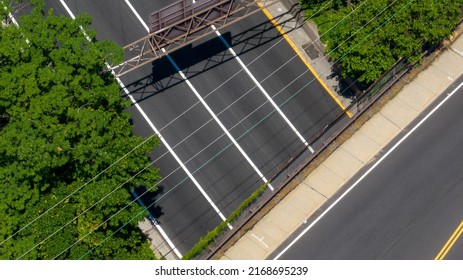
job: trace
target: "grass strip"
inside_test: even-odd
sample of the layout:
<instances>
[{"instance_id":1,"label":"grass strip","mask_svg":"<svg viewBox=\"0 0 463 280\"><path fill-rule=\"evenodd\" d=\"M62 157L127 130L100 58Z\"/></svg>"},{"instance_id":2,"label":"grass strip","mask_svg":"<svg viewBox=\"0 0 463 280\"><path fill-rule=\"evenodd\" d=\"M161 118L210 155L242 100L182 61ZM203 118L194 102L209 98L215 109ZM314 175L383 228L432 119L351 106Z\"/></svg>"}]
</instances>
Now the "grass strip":
<instances>
[{"instance_id":1,"label":"grass strip","mask_svg":"<svg viewBox=\"0 0 463 280\"><path fill-rule=\"evenodd\" d=\"M229 217L214 229L210 231L197 242L182 258L184 260L190 260L198 256L204 252L228 227L228 225L235 221L248 206L254 202L257 198L263 194L267 187L268 183L262 185L247 198L247 199L243 201L235 211L233 211Z\"/></svg>"}]
</instances>

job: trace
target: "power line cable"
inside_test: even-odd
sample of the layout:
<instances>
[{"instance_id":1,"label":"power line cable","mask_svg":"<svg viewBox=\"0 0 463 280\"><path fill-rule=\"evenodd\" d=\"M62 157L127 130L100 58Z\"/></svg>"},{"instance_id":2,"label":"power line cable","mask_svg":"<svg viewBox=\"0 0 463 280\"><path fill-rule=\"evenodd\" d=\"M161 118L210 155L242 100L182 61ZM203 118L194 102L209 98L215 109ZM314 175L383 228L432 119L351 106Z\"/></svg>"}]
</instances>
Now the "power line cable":
<instances>
[{"instance_id":1,"label":"power line cable","mask_svg":"<svg viewBox=\"0 0 463 280\"><path fill-rule=\"evenodd\" d=\"M102 201L106 198L124 185L129 181L134 178L154 163L154 161L147 166L138 172L129 179L120 185L115 189L106 195L93 205L88 208L81 213L73 219L67 223L59 229L34 246L33 249L56 234L58 232L82 215L86 213L90 209ZM214 140L214 141L197 153L187 161L184 163L188 163L190 161L200 153L224 136L223 134ZM230 129L231 130L267 103L267 101L260 106L241 120ZM221 111L218 115L222 113L228 108L237 102L239 99L234 102ZM264 79L262 82L278 71L282 66L280 67ZM226 150L230 146L228 146L213 157L214 158L216 157ZM180 168L177 168L166 177L161 180L158 184L168 177ZM275 96L282 92L286 87L292 84L292 81L284 88L274 95ZM245 95L252 91L256 86L252 87ZM211 119L199 128L196 131L204 126L212 120ZM297 77L293 82L301 77L305 72ZM351 14L350 13L340 20L341 21ZM186 140L186 138L179 143L175 147ZM287 63L297 56L293 56ZM146 192L139 196L140 197L147 193ZM162 156L166 155L168 153L164 153ZM204 165L200 167L200 169L205 166ZM187 137L190 137L194 132ZM249 133L248 130L245 134ZM256 58L253 62L258 59ZM357 7L358 9L361 5ZM30 250L27 252L26 253L30 252ZM211 161L209 160L207 163ZM132 201L130 204L134 202Z\"/></svg>"},{"instance_id":2,"label":"power line cable","mask_svg":"<svg viewBox=\"0 0 463 280\"><path fill-rule=\"evenodd\" d=\"M290 154L293 154L302 148L305 152L307 150L304 144L300 144L298 148L294 149L292 153ZM358 81L358 77L356 80L347 87L340 93L341 95L347 91L348 91L351 86ZM283 159L280 163L274 166L270 171L271 172L275 171L283 162L286 162L286 159ZM238 196L233 199L224 206L227 207L231 205L234 201L239 198ZM212 217L207 220L207 221L202 223L201 226L205 226L207 222L211 221ZM250 185L255 185L262 180L259 178L252 184ZM165 197L160 197L153 203L157 203L161 200ZM165 239L161 243L157 244L158 247L166 243ZM197 228L191 233L196 233L200 230ZM186 239L182 239L177 245L186 241ZM172 252L177 247L173 247L168 253ZM174 238L178 235L171 235L169 236L172 240L173 236ZM293 141L297 142L297 138ZM220 200L216 202L220 202L223 200ZM148 208L150 207L146 207L146 209ZM330 123L332 122L331 120Z\"/></svg>"},{"instance_id":3,"label":"power line cable","mask_svg":"<svg viewBox=\"0 0 463 280\"><path fill-rule=\"evenodd\" d=\"M386 21L373 31L371 32L363 39L358 43L342 56L340 58L344 57L347 54L358 46L371 36L373 34L381 28L387 23L394 17L398 14L406 7L410 5L414 0L410 0L407 4L400 8L393 16L389 17L387 21ZM110 238L129 223L139 216L141 214L146 210L157 202L158 201L156 201L144 208L144 210L140 212L114 232L110 235L108 236L102 241L79 258L81 259L103 243ZM55 259L70 248L70 247L53 258ZM290 98L289 99L280 105L280 106L284 106ZM276 111L274 110L269 114L272 114ZM71 247L75 245L77 243L74 243ZM79 240L75 242L79 242L81 240ZM196 170L193 174L197 171L198 170ZM202 168L201 166L199 169ZM86 236L82 237L83 238Z\"/></svg>"},{"instance_id":4,"label":"power line cable","mask_svg":"<svg viewBox=\"0 0 463 280\"><path fill-rule=\"evenodd\" d=\"M155 136L157 134L153 134L148 137L141 143L125 154L85 183L66 196L48 209L22 227L17 231L9 236L4 240L0 242L0 246L21 232L42 217L83 188L99 177L104 173L110 169L119 162L125 158L144 144ZM201 102L197 101L196 103L192 105L186 110L179 115L171 121L159 129L159 133L177 120ZM180 142L173 147L174 148L176 147L213 120L211 117L207 122L191 133L185 138ZM241 69L231 77L224 82L209 93L203 98L205 98L209 96L234 77L244 70ZM283 39L281 39L273 45L268 49L253 60L248 64L248 66L255 62L272 48L278 44ZM311 18L315 16L319 12L327 6L331 1L324 6L319 10L311 16ZM237 102L233 102L233 103L220 112L217 116L236 103ZM167 152L162 155L159 159L169 153ZM154 162L153 162L147 166L151 166ZM134 176L132 176L130 180L134 178ZM14 18L11 14L11 18L14 19ZM146 170L146 167L141 170ZM141 173L138 171L137 175ZM122 184L123 186L127 181ZM223 133L219 138L223 136ZM216 139L214 142L218 140Z\"/></svg>"},{"instance_id":5,"label":"power line cable","mask_svg":"<svg viewBox=\"0 0 463 280\"><path fill-rule=\"evenodd\" d=\"M229 147L227 147L225 148L220 152L217 154L215 154L217 155L213 157L215 158L216 156L220 154L225 150ZM248 130L245 134L247 134L252 128ZM274 95L275 96L279 94L283 89L281 91ZM261 104L261 106L254 111L254 112L261 107L263 106ZM204 165L199 168L200 170L203 166L204 168ZM199 154L197 153L194 157ZM223 136L224 135L220 136L219 138ZM243 121L242 119L240 122ZM264 105L266 103L265 101ZM252 114L251 112L250 116ZM243 136L242 134L241 138ZM210 146L212 144L211 142ZM125 181L124 185L126 183ZM48 236L47 240L49 238ZM300 77L296 78L297 79ZM274 112L270 113L271 114ZM237 124L234 126L235 127ZM192 159L188 160L189 161ZM70 223L66 224L67 225ZM396 1L397 1L398 0L396 0ZM363 28L363 27L362 26L362 28ZM267 78L268 78L268 77L267 76ZM294 83L294 80L293 81ZM249 116L249 115L248 114L248 116ZM260 122L259 121L259 123L260 123ZM239 124L239 123L238 122L238 124ZM233 130L233 127L232 128ZM216 140L217 140L217 139L216 138ZM207 148L207 147L206 146L206 148ZM203 148L203 150L204 150L204 149ZM209 161L208 160L208 162L209 162ZM151 165L151 164L150 163L150 165ZM197 169L197 171L198 171L198 170ZM196 171L195 170L195 172L196 172ZM167 177L166 176L166 178L167 178ZM165 179L165 178L164 177L164 179ZM130 179L129 178L129 180L130 180ZM183 181L182 180L182 182L183 182ZM146 192L145 191L145 193L146 193ZM59 231L59 230L58 229L58 231ZM55 233L56 235L56 232ZM53 233L53 235L54 235L54 234Z\"/></svg>"},{"instance_id":6,"label":"power line cable","mask_svg":"<svg viewBox=\"0 0 463 280\"><path fill-rule=\"evenodd\" d=\"M345 56L371 36L373 34L381 28L404 9L407 6L411 4L414 0L411 0L397 12L393 16L389 17L387 21L386 21L373 31L368 34L365 38L358 43L342 56L338 60ZM112 234L106 238L93 248L86 253L81 258L86 255L104 242L111 237L126 225L132 221L145 211L146 209L150 207L160 199L158 199L136 215ZM113 217L119 213L116 213L113 215L104 222L99 225L69 247L53 258L55 259L79 242L84 238L90 234L96 229L100 226L107 222ZM279 106L284 106L287 102L300 92L304 87L294 94ZM194 174L215 157L211 158L211 159L196 170L192 173ZM241 135L238 139L245 135L257 125L260 123L260 122L248 130L245 134ZM185 180L183 180L168 192L170 192L174 189ZM269 114L264 119L268 118L272 114L273 114L275 110ZM219 154L224 150L229 147L225 147ZM124 210L127 206L123 208ZM163 197L167 194L166 193Z\"/></svg>"}]
</instances>

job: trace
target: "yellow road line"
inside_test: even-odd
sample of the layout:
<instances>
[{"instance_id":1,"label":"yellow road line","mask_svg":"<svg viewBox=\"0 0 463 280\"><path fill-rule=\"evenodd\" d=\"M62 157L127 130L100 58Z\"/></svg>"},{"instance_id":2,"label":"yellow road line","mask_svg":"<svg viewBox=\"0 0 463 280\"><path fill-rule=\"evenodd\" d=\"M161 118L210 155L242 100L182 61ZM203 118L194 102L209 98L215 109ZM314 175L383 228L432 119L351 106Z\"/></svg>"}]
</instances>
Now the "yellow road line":
<instances>
[{"instance_id":1,"label":"yellow road line","mask_svg":"<svg viewBox=\"0 0 463 280\"><path fill-rule=\"evenodd\" d=\"M259 6L267 17L279 32L285 39L293 49L299 57L312 73L322 86L334 100L347 115L350 118L352 118L352 115L341 102L337 97L329 88L325 83L320 77L314 69L308 62L300 52L297 47L287 35L284 31L282 27L279 25L266 8L264 8L263 4L259 2L258 4Z\"/></svg>"},{"instance_id":2,"label":"yellow road line","mask_svg":"<svg viewBox=\"0 0 463 280\"><path fill-rule=\"evenodd\" d=\"M445 244L441 250L435 258L435 260L443 260L447 254L453 246L463 232L463 220L453 233L449 239Z\"/></svg>"}]
</instances>

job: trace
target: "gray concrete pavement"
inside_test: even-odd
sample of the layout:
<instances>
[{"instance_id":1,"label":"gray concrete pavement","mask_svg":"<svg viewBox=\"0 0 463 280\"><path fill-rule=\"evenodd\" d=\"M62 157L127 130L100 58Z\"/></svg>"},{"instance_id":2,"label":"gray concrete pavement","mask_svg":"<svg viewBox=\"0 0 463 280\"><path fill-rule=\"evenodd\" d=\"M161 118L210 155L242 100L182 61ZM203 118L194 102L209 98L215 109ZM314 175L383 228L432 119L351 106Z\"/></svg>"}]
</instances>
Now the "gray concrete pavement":
<instances>
[{"instance_id":1,"label":"gray concrete pavement","mask_svg":"<svg viewBox=\"0 0 463 280\"><path fill-rule=\"evenodd\" d=\"M309 70L315 75L317 79L326 89L331 95L334 100L344 108L350 105L351 100L341 95L339 82L337 79L330 77L332 74L332 64L329 60L328 56L323 54L322 46L318 32L315 25L310 22L306 22L301 26L305 17L303 11L298 11L293 7L298 1L290 0L283 0L265 8L268 12L269 16L273 17L281 29L292 43L292 47L296 49L297 53L308 65Z\"/></svg>"},{"instance_id":2,"label":"gray concrete pavement","mask_svg":"<svg viewBox=\"0 0 463 280\"><path fill-rule=\"evenodd\" d=\"M406 85L396 97L391 100L375 115L360 128L355 134L332 153L330 157L311 173L289 194L274 208L265 216L231 248L225 252L221 259L265 259L300 226L305 223L310 216L366 164L370 161L396 136L405 128L456 79L463 74L463 37L459 37L448 50L443 51L438 58L433 61L431 65Z\"/></svg>"},{"instance_id":3,"label":"gray concrete pavement","mask_svg":"<svg viewBox=\"0 0 463 280\"><path fill-rule=\"evenodd\" d=\"M178 260L178 258L162 236L161 236L159 232L154 226L152 222L146 217L140 223L139 221L139 226L141 230L147 237L150 243L150 247L154 252L156 257L161 259L170 260Z\"/></svg>"}]
</instances>

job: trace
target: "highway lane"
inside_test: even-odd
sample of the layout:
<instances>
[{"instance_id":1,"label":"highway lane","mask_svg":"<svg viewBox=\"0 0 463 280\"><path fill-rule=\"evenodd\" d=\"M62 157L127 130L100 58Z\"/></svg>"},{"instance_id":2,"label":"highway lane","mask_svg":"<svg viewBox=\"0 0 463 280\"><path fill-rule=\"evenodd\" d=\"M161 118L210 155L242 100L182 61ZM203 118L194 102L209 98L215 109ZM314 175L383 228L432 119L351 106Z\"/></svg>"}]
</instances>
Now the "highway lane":
<instances>
[{"instance_id":1,"label":"highway lane","mask_svg":"<svg viewBox=\"0 0 463 280\"><path fill-rule=\"evenodd\" d=\"M243 142L243 147L264 174L271 172L275 165L288 159L288 155L302 143L277 113L273 114L261 125L255 125L271 113L274 109L238 63L232 58L229 52L223 50L224 45L215 36L210 36L211 39L205 42L172 54L174 59L196 88L215 112L220 112L232 104L231 108L220 114L220 118L236 139L245 134L238 142ZM226 41L235 48L246 65L261 55L265 55L249 68L258 81L266 79L263 86L271 96L276 96L277 105L290 100L282 109L295 126L308 138L325 126L327 122L340 112L338 105L330 99L301 60L296 55L285 40L276 44L281 37L279 33L263 14L259 13L241 21L221 32ZM142 18L148 17L147 8L141 12ZM276 71L283 63L289 61L283 68ZM153 10L160 8L153 3ZM238 124L237 121L244 120Z\"/></svg>"},{"instance_id":2,"label":"highway lane","mask_svg":"<svg viewBox=\"0 0 463 280\"><path fill-rule=\"evenodd\" d=\"M155 149L151 155L153 161L164 155L153 164L160 168L163 179L160 185L161 191L154 196L149 196L145 204L150 206L153 200L163 196L163 198L154 205L153 213L174 243L184 252L209 230L221 222L219 217L179 165L169 152L166 156L166 146ZM194 100L185 84L179 83L174 87L170 88L167 92L163 91L159 93L158 98L149 106L142 106L149 119L153 121L157 127L161 128L164 124L190 107L194 104ZM133 38L122 38L118 37L121 32L117 28L113 29L112 26L118 26L115 22L132 16L130 9L125 9L126 5L123 1L116 1L106 0L94 5L93 1L66 1L74 14L87 13L92 17L94 23L98 21L99 13L104 11L104 7L113 7L124 14L114 18L113 21L100 21L99 25L102 31L97 30L97 38L102 39L109 39L118 42L122 45L132 42ZM203 109L199 106L195 106L190 113L169 129L165 129L161 133L172 147L187 136L191 130L198 128L209 120ZM134 107L132 108L133 121L135 125L134 133L144 136L152 135L152 130ZM219 130L216 126L211 129L204 129L201 135L189 139L188 144L195 145L199 140L207 139ZM149 67L135 71L123 79L125 84L129 84L131 78L148 76L151 71ZM145 35L138 23L132 25L132 36L139 38ZM54 8L56 14L60 12L64 15L68 15L60 4L53 1L47 4ZM216 142L224 146L230 144L222 139ZM197 149L189 149L184 143L183 150L197 152ZM189 154L181 157L185 161L189 159ZM139 93L135 93L134 98L140 98ZM179 149L178 147L175 153L180 154ZM175 221L175 223L169 223L165 221ZM231 155L229 162L233 163ZM213 122L208 126L214 126ZM146 97L146 90L143 96Z\"/></svg>"},{"instance_id":3,"label":"highway lane","mask_svg":"<svg viewBox=\"0 0 463 280\"><path fill-rule=\"evenodd\" d=\"M285 103L283 110L293 124L306 138L310 138L315 132L320 130L342 110L331 98L327 98L327 93L277 30L263 13L257 13L238 22L221 31L226 41L237 53L246 65L250 64L249 69L258 81L266 80L261 84L270 96L275 96L274 100L279 105ZM228 128L233 127L237 121L247 118L231 131L236 139L246 132L274 109L268 102L252 115L247 116L267 100L234 59L228 51L222 51L224 46L213 34L208 40L182 50L173 55L174 59L181 67L194 85L203 96L214 91L210 96L204 97L214 110L220 112L241 96L240 101L221 115L221 119ZM272 125L261 124L239 140L244 142L243 146L255 158L256 164L265 175L277 164L287 159L287 155L298 147L301 142L276 112L267 123ZM150 9L154 11L162 8L166 1L160 3L132 1L134 6L143 18L149 19ZM237 71L241 71L238 75L229 80ZM255 143L265 143L264 145L256 147ZM222 85L226 80L228 84Z\"/></svg>"},{"instance_id":4,"label":"highway lane","mask_svg":"<svg viewBox=\"0 0 463 280\"><path fill-rule=\"evenodd\" d=\"M282 38L279 32L262 12L237 23L231 27L225 28L225 32L229 30L234 34L232 43L235 49L245 63L249 64L259 56L258 62L251 64L249 68L259 81L263 81L262 85L271 95L277 104L284 104L281 108L303 136L308 139L325 126L328 122L341 113L341 108L333 100L305 64L292 49L288 42Z\"/></svg>"},{"instance_id":5,"label":"highway lane","mask_svg":"<svg viewBox=\"0 0 463 280\"><path fill-rule=\"evenodd\" d=\"M237 147L229 144L226 146L221 146L215 149L210 147L205 151L198 155L191 161L185 164L191 166L191 170L199 170L193 174L221 210L227 216L237 207L239 203L251 194L257 187L263 183L251 168L248 163L244 162L242 155L237 152ZM178 151L183 149L182 154L195 153L200 150L200 146L215 140L228 141L223 135L223 130L219 129L207 130L204 139L195 136L194 140L189 140L177 148ZM187 64L193 64L190 57L195 57L196 52L189 50L188 58L183 60L181 57L182 52L172 53L171 57L180 68L184 71L187 76L190 71L183 70L188 67ZM175 73L175 69L166 70L173 65L168 66L167 59L164 59L154 62L153 69L162 69L162 74L171 73ZM158 102L154 97L140 102L141 106L155 106ZM166 129L179 133L183 133L186 129L178 129L178 123ZM196 112L191 117L183 114L182 118L190 120L198 117ZM206 57L210 55L210 49L203 50L204 52L199 57ZM193 89L201 93L197 83L191 81ZM192 146L190 142L201 140L196 147ZM190 90L186 94L194 98L194 96ZM206 126L216 125L216 122L212 121ZM215 112L213 104L207 102L214 112ZM181 110L174 115L179 115L186 110ZM181 137L176 136L177 139L183 139L187 136ZM178 232L185 237L185 232ZM172 80L171 75L165 79ZM203 80L214 80L210 77ZM170 104L177 104L174 100ZM191 114L192 110L186 113ZM201 105L196 105L196 107L201 107ZM217 132L221 134L214 135ZM197 49L194 45L193 49Z\"/></svg>"},{"instance_id":6,"label":"highway lane","mask_svg":"<svg viewBox=\"0 0 463 280\"><path fill-rule=\"evenodd\" d=\"M268 100L257 89L251 89L255 85L244 72L241 67L230 55L222 41L217 36L213 35L206 39L171 54L171 56L188 78L195 88L211 108L242 147L246 154L251 157L252 161L263 174L267 174L276 163L286 160L288 151L292 151L301 143L280 116L274 114L256 128L252 127L270 113L274 108L269 104L259 107ZM235 193L245 199L257 186L249 188L250 185L236 184L236 176L230 176L229 184L225 184L224 192L235 188ZM144 7L144 9L139 8L141 17L147 19L149 8ZM158 3L151 2L151 12L159 9ZM199 172L209 174L208 167ZM235 209L238 204L234 203L229 210ZM243 140L237 138L247 132ZM237 127L233 128L239 121L243 121ZM228 39L231 33L223 35ZM251 143L247 143L245 139L250 139ZM237 186L230 188L230 183ZM207 160L207 156L199 161ZM234 200L236 196L228 196ZM241 71L236 77L232 76ZM285 154L281 151L286 149ZM248 115L256 110L254 114ZM158 61L153 64L158 65Z\"/></svg>"},{"instance_id":7,"label":"highway lane","mask_svg":"<svg viewBox=\"0 0 463 280\"><path fill-rule=\"evenodd\" d=\"M463 219L463 175L462 171L463 161L463 120L461 108L463 104L463 89L461 88L403 142L304 235L279 259L434 259ZM462 240L460 236L445 259L463 259ZM364 173L365 169L354 178L345 186L349 186ZM447 92L463 81L461 77ZM408 131L419 121L417 121L405 131ZM280 252L284 245L274 253ZM397 138L391 145L396 144Z\"/></svg>"},{"instance_id":8,"label":"highway lane","mask_svg":"<svg viewBox=\"0 0 463 280\"><path fill-rule=\"evenodd\" d=\"M249 77L242 72L223 85L223 83L240 70L239 65L227 53L215 38L211 36L213 38L172 54L173 58L188 77L193 85L198 90L215 112L219 112L227 106L242 97L244 91L247 95L230 109L219 116L227 128L234 126L234 122L246 118L238 127L230 131L237 138L270 113L273 109L270 104L266 104L250 117L246 116L267 101L257 89L250 90ZM244 148L264 174L271 171L274 166L288 160L288 155L301 144L294 133L287 127L279 116L275 114L268 119L269 125L255 128L239 142L245 142ZM300 117L304 112L306 119L299 118L301 127L306 127L308 123L314 123L309 119L316 119L321 115L325 123L341 111L334 102L326 96L326 92L314 92L322 90L314 81L314 87L309 87L308 94L299 94L292 100L304 106L308 104L315 104L319 106L314 110L306 109L303 113L296 111ZM286 81L290 80L291 76L296 77L307 71L307 67L296 57L291 64L277 74L286 76ZM235 184L239 187L225 188L233 191L240 196L229 194L224 198L235 203L234 209L239 201L236 197L246 198L253 189L241 184ZM282 53L287 55L278 61L286 61L286 58L293 58L295 54L283 39L283 46L269 53L275 58ZM259 44L259 34L250 34L246 32L248 38L240 42L236 47L250 53L244 46ZM294 83L298 88L303 88L314 79L310 72L304 75ZM262 15L256 19L249 18L245 19L247 26L260 26L269 20ZM267 38L271 38L275 41L280 36L271 24L263 35ZM243 32L237 29L230 28L223 33L226 39L237 33L241 39ZM278 67L277 63L273 63L273 67L264 66L255 68L255 72L263 71L267 67L272 72ZM274 83L266 88L273 95L282 89L284 85L272 88ZM270 46L266 45L256 50L253 59ZM213 95L205 98L204 94L214 91ZM322 125L312 127L313 131L321 129ZM208 178L209 171L205 170L204 175ZM325 103L319 104L319 100L324 98ZM236 180L236 175L230 177ZM272 43L271 39L267 43ZM264 75L260 75L262 80ZM243 186L248 188L243 190ZM288 111L293 112L292 108Z\"/></svg>"},{"instance_id":9,"label":"highway lane","mask_svg":"<svg viewBox=\"0 0 463 280\"><path fill-rule=\"evenodd\" d=\"M216 124L194 97L190 88L185 85L172 65L164 59L125 75L122 79L156 127L162 128L161 133L198 182L226 216L245 198L263 182ZM212 208L171 155L168 154L154 164L159 167L164 177L176 170L160 184L162 190L156 197L167 194L152 210L168 235L183 253L205 234L221 221ZM241 68L233 58L215 61L217 58L230 57L220 40L212 37L194 44L190 50L172 54L172 58L182 69L203 97L228 79ZM238 142L265 175L278 163L287 161L290 154L301 142L278 115L274 114L249 132ZM98 39L110 39L123 46L141 37L146 33L134 15L122 0L116 1L105 0L98 1L66 0L67 4L74 14L85 12L91 14ZM287 115L298 121L297 125L307 136L307 126L330 114L338 114L340 109L326 93L322 93L328 106L318 106L320 97L298 94L305 99L294 99L298 107L285 106ZM219 112L254 86L250 78L240 73L209 97L207 102L214 112ZM254 89L219 117L229 129L264 103L265 99L258 90ZM273 109L269 104L265 105L230 132L237 138L249 130ZM224 32L224 37L240 34L256 25L260 25L267 20L262 15L256 19ZM136 134L150 135L152 131L136 110L132 110ZM158 1L134 1L134 5L144 18L158 7ZM247 61L261 52L270 45L243 51L247 46L261 36L257 34L237 43L243 45L242 53L248 53ZM306 70L302 62L296 61L281 74L287 81ZM295 54L287 45L283 44L274 54L272 61L279 54L284 54L285 59ZM58 1L47 1L48 7L53 7L56 14L68 15ZM283 86L276 83L264 85L272 96ZM160 147L151 154L152 159L156 159L166 152L166 147ZM263 36L277 39L276 29L268 27ZM299 89L311 81L309 76L296 81ZM271 65L264 65L252 71L260 79L265 77L256 73ZM194 51L201 59L191 60ZM272 66L275 70L279 63L274 62ZM174 119L186 111L178 120ZM193 138L188 136L195 131ZM311 104L316 104L316 111ZM217 139L211 146L207 146Z\"/></svg>"}]
</instances>

